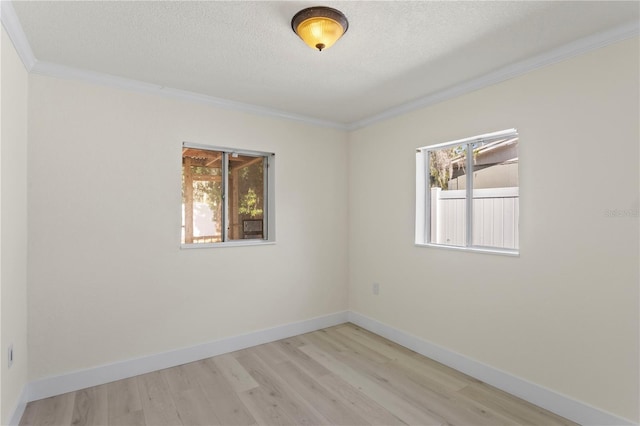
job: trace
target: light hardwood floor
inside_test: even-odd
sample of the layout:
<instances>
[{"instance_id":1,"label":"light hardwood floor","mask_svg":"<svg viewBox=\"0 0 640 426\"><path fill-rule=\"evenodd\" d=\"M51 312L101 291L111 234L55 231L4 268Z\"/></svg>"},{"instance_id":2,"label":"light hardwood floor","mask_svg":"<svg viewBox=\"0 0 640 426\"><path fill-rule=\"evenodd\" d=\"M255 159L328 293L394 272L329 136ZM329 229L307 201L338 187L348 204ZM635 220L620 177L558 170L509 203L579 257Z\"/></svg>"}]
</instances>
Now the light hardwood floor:
<instances>
[{"instance_id":1,"label":"light hardwood floor","mask_svg":"<svg viewBox=\"0 0 640 426\"><path fill-rule=\"evenodd\" d=\"M29 403L20 424L33 425L261 425L450 425L467 426L532 425L547 426L576 424L431 360L352 324L338 326L172 368Z\"/></svg>"}]
</instances>

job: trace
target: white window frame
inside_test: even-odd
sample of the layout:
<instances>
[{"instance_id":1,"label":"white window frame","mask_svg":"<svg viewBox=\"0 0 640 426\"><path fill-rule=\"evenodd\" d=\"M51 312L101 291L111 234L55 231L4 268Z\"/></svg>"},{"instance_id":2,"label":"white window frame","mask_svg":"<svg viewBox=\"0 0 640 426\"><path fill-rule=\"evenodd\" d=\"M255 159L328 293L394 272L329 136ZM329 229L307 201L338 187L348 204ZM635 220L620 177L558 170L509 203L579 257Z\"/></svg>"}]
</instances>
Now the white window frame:
<instances>
[{"instance_id":1,"label":"white window frame","mask_svg":"<svg viewBox=\"0 0 640 426\"><path fill-rule=\"evenodd\" d=\"M223 195L222 197L224 201L222 219L223 241L212 243L181 243L181 248L186 249L229 247L264 245L271 245L275 243L275 153L216 146L187 142L183 142L181 147L213 151L223 152L222 166L223 164ZM264 236L262 239L228 240L228 222L229 216L227 198L228 190L228 157L233 155L242 155L260 157L265 158L264 192L265 206L263 214L263 228Z\"/></svg>"},{"instance_id":2,"label":"white window frame","mask_svg":"<svg viewBox=\"0 0 640 426\"><path fill-rule=\"evenodd\" d=\"M513 249L496 247L476 246L472 245L473 225L473 155L466 154L466 219L465 246L457 246L431 242L431 208L430 185L429 152L452 146L466 145L468 150L475 143L489 142L511 136L519 137L516 129L508 129L500 131L471 137L439 144L416 148L416 205L415 228L415 246L432 247L463 251L467 251L514 256L519 256L519 248Z\"/></svg>"}]
</instances>

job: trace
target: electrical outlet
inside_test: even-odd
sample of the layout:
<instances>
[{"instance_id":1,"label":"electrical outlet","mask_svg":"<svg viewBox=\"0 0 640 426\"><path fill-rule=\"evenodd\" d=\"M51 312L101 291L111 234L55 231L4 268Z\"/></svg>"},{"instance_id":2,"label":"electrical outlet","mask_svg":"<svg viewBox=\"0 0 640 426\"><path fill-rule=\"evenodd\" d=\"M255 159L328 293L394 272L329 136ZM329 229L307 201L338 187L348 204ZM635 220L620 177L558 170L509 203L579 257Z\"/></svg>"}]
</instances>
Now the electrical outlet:
<instances>
[{"instance_id":1,"label":"electrical outlet","mask_svg":"<svg viewBox=\"0 0 640 426\"><path fill-rule=\"evenodd\" d=\"M14 344L10 344L8 350L8 368L11 368L13 363L14 358L13 345Z\"/></svg>"},{"instance_id":2,"label":"electrical outlet","mask_svg":"<svg viewBox=\"0 0 640 426\"><path fill-rule=\"evenodd\" d=\"M372 293L375 295L379 295L380 287L379 283L373 283L372 288Z\"/></svg>"}]
</instances>

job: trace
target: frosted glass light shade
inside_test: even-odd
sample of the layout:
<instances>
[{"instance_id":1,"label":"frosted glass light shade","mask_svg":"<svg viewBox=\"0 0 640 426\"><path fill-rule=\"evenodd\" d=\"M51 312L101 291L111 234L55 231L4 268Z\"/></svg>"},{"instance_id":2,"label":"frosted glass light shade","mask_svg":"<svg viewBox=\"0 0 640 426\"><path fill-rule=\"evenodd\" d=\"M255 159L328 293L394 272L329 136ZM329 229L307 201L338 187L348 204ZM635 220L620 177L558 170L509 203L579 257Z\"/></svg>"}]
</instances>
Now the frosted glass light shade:
<instances>
[{"instance_id":1,"label":"frosted glass light shade","mask_svg":"<svg viewBox=\"0 0 640 426\"><path fill-rule=\"evenodd\" d=\"M339 11L335 9L327 7L311 7L300 11L292 18L292 30L310 47L321 51L330 47L348 30L348 22L345 16Z\"/></svg>"}]
</instances>

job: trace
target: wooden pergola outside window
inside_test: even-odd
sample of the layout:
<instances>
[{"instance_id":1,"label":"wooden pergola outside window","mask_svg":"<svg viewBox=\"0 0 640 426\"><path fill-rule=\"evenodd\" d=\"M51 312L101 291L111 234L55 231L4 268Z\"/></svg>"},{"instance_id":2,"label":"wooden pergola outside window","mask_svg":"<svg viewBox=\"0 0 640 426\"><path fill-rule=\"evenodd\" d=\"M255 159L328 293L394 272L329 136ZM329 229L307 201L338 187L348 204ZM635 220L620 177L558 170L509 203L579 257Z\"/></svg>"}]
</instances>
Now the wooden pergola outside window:
<instances>
[{"instance_id":1,"label":"wooden pergola outside window","mask_svg":"<svg viewBox=\"0 0 640 426\"><path fill-rule=\"evenodd\" d=\"M182 152L182 193L183 205L182 244L217 243L227 241L249 239L264 239L264 214L266 194L265 188L267 160L264 155L257 154L237 153L233 151L195 148L184 146Z\"/></svg>"}]
</instances>

